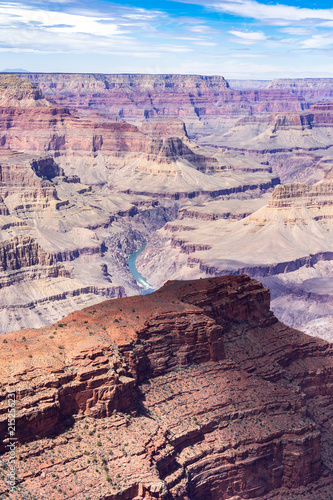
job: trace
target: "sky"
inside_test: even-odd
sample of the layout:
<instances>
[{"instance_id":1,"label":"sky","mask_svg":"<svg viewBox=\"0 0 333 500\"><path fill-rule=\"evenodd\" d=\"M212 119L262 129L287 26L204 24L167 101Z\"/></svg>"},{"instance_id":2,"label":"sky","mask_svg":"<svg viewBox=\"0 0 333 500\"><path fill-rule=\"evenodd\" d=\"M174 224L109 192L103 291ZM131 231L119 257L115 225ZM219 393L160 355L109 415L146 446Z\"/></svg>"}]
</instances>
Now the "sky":
<instances>
[{"instance_id":1,"label":"sky","mask_svg":"<svg viewBox=\"0 0 333 500\"><path fill-rule=\"evenodd\" d=\"M277 78L333 77L333 3L328 1L288 0L281 2L258 0L127 0L121 1L93 0L34 0L12 2L0 0L0 70L21 68L30 72L128 73L163 73L221 75L228 79L248 79L261 80Z\"/></svg>"}]
</instances>

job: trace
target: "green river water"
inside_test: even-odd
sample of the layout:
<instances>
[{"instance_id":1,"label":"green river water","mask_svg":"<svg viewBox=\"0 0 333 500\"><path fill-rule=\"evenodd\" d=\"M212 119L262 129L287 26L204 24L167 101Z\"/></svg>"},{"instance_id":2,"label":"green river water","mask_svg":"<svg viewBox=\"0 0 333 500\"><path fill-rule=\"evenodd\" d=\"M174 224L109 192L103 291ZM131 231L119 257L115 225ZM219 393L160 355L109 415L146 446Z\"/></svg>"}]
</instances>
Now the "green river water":
<instances>
[{"instance_id":1,"label":"green river water","mask_svg":"<svg viewBox=\"0 0 333 500\"><path fill-rule=\"evenodd\" d=\"M143 288L142 295L148 294L153 292L154 290L153 288L147 281L138 271L136 267L136 260L139 255L143 252L146 247L146 243L144 243L144 245L138 250L130 255L128 260L127 261L130 271L135 279Z\"/></svg>"}]
</instances>

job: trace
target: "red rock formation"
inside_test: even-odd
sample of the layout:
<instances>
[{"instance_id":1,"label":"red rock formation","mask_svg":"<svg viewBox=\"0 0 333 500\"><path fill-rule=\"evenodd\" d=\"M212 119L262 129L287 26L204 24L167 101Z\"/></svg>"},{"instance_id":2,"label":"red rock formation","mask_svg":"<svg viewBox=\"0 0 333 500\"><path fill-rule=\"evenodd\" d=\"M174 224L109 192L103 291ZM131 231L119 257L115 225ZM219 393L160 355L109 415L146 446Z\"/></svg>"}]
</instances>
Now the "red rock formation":
<instances>
[{"instance_id":1,"label":"red rock formation","mask_svg":"<svg viewBox=\"0 0 333 500\"><path fill-rule=\"evenodd\" d=\"M53 327L5 334L0 354L2 378L8 391L16 391L16 432L19 442L33 440L24 446L17 444L18 495L37 494L47 497L78 496L85 491L92 499L125 500L145 498L191 500L245 498L303 498L317 500L333 498L333 477L328 468L333 458L332 450L327 445L329 438L327 421L333 410L333 373L332 346L324 341L306 336L279 323L269 310L269 291L244 275L186 282L170 282L152 295L108 301L71 315ZM7 401L4 390L1 395L1 434L6 435ZM3 494L7 487L0 481L0 490Z\"/></svg>"}]
</instances>

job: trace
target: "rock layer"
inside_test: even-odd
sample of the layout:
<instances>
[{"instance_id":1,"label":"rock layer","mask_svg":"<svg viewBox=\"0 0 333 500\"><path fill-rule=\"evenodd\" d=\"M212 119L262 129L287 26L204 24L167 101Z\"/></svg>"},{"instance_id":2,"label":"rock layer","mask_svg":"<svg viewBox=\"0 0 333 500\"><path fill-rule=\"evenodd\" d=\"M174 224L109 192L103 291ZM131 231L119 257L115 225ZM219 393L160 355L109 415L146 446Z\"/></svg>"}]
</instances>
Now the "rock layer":
<instances>
[{"instance_id":1,"label":"rock layer","mask_svg":"<svg viewBox=\"0 0 333 500\"><path fill-rule=\"evenodd\" d=\"M192 136L219 129L226 130L241 116L281 111L296 111L308 108L304 99L283 90L233 90L222 76L178 75L147 75L47 74L36 74L21 74L20 77L24 79L28 78L33 84L38 85L49 99L62 105L77 110L82 116L95 111L104 116L114 119L122 119L137 123L148 119L178 117L184 121L189 128Z\"/></svg>"},{"instance_id":2,"label":"rock layer","mask_svg":"<svg viewBox=\"0 0 333 500\"><path fill-rule=\"evenodd\" d=\"M227 196L231 194L270 189L280 181L269 166L255 160L241 161L234 155L200 147L189 139L185 125L179 118L145 121L138 126L121 121L111 121L99 115L80 116L63 105L63 100L51 103L35 85L14 75L1 75L0 81L0 216L2 259L0 301L0 331L50 324L73 310L97 302L99 296L116 297L139 292L140 288L130 273L127 263L128 256L142 246L152 233L174 217L180 205L195 198ZM82 92L94 92L104 86L103 97L119 92L124 96L130 86L132 95L144 97L150 88L155 88L157 99L178 102L180 94L186 101L194 86L208 98L218 91L222 96L231 92L224 78L160 77L119 77L113 86L110 78L81 77L67 77L51 86L66 94L68 84L76 93L78 81L82 81Z\"/></svg>"}]
</instances>

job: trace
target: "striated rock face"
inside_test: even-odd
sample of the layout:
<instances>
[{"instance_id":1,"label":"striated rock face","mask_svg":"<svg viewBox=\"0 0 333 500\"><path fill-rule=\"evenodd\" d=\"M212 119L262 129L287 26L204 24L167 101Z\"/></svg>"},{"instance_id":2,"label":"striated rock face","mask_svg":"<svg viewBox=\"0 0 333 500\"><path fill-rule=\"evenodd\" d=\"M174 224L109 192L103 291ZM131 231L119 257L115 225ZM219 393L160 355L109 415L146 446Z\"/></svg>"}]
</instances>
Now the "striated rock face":
<instances>
[{"instance_id":1,"label":"striated rock face","mask_svg":"<svg viewBox=\"0 0 333 500\"><path fill-rule=\"evenodd\" d=\"M268 207L285 208L289 208L293 206L302 205L307 207L312 211L315 220L328 219L332 218L333 192L333 181L329 178L331 175L330 173L325 179L312 186L304 184L290 184L280 185L276 187L272 195L272 199L269 203Z\"/></svg>"},{"instance_id":2,"label":"striated rock face","mask_svg":"<svg viewBox=\"0 0 333 500\"><path fill-rule=\"evenodd\" d=\"M142 246L152 232L174 217L179 206L169 200L185 200L201 196L216 196L223 193L270 187L279 181L269 169L264 169L254 178L247 172L242 178L214 156L214 151L203 150L189 140L184 123L177 118L159 122L147 122L140 128L124 122L112 122L102 117L80 118L58 104L52 104L43 97L42 91L33 84L12 75L1 75L0 80L0 224L1 229L0 296L0 331L10 331L25 327L39 327L56 321L73 310L98 302L101 297L115 298L141 291L127 265L128 256ZM222 85L223 79L199 79L204 87ZM179 92L188 92L181 81L173 83ZM163 95L163 87L157 90Z\"/></svg>"},{"instance_id":3,"label":"striated rock face","mask_svg":"<svg viewBox=\"0 0 333 500\"><path fill-rule=\"evenodd\" d=\"M30 431L24 423L35 419L24 410L21 423L22 440L33 438L38 427L40 435L48 435L52 428L44 425L43 420L53 408L57 415L57 420L77 413L90 415L93 411L100 417L132 405L126 403L121 407L113 406L109 401L107 410L103 402L111 396L103 395L105 389L95 392L96 384L91 381L92 376L97 377L98 385L110 386L109 391L119 393L112 386L118 383L117 373L125 375L124 382L130 374L138 381L165 374L178 366L186 367L194 363L224 360L223 336L231 321L274 321L269 310L269 292L257 282L243 276L230 279L221 278L204 284L196 283L169 282L161 291L146 297L136 297L104 303L94 308L73 314L51 328L38 331L24 330L24 345L17 344L16 332L4 338L10 351L17 346L17 366L14 373L6 352L7 345L1 354L3 361L3 376L8 378L7 383L12 384L29 374L31 370L36 371L36 379L33 387L28 388L30 378L26 378L26 389L20 388L22 398L25 394L35 402L29 406L34 415L36 403L45 399L44 392L48 393L48 404L38 415L35 431ZM56 352L59 356L54 366L52 360ZM77 398L67 397L72 392L77 393ZM32 354L29 359L23 347ZM64 383L70 385L64 393ZM40 346L41 334L45 339ZM43 357L41 365L36 360ZM93 324L87 319L93 316ZM89 332L83 327L87 323ZM81 363L83 369L77 369ZM107 374L106 378L100 375Z\"/></svg>"},{"instance_id":4,"label":"striated rock face","mask_svg":"<svg viewBox=\"0 0 333 500\"><path fill-rule=\"evenodd\" d=\"M328 101L332 92L332 80L328 79L283 80L257 83L251 87L251 82L236 83L237 89L230 87L223 77L208 77L193 75L106 75L20 74L21 78L28 79L35 85L40 86L47 97L57 104L76 111L82 116L90 116L98 124L103 116L116 120L126 120L137 124L169 118L177 117L185 122L191 138L199 141L203 145L228 147L232 150L243 151L269 159L267 155L274 155L271 162L285 181L305 180L314 175L313 166L318 162L312 153L307 160L313 168L302 179L298 169L293 168L294 156L291 151L303 150L308 152L315 149L321 151L320 158L324 160L326 149L332 146L332 111L312 104L322 100ZM285 161L281 161L279 157L281 153L288 153L289 173L284 169ZM55 134L54 140L59 148L65 149L62 143L65 139ZM308 179L313 182L323 177L317 174L317 178ZM92 111L98 111L99 115L91 115ZM147 125L147 130L154 128L154 125ZM97 133L97 142L101 140ZM310 106L311 112L306 112ZM68 143L67 149L72 149Z\"/></svg>"},{"instance_id":5,"label":"striated rock face","mask_svg":"<svg viewBox=\"0 0 333 500\"><path fill-rule=\"evenodd\" d=\"M201 270L211 274L228 271L233 273L242 270L258 276L263 276L280 272L290 264L296 269L305 264L301 260L326 252L327 256L321 258L330 260L332 231L331 227L333 184L329 174L325 179L311 186L304 184L289 184L277 186L267 204L255 210L257 203L244 202L244 212L239 207L239 216L230 217L227 210L228 205L231 213L235 210L232 203L219 206L213 202L208 202L203 208L180 210L179 219L169 223L157 233L169 247L169 251L174 253L173 249L178 249L179 253L188 255L195 254ZM149 272L149 266L154 267L153 242L138 259L140 271L153 280L155 272ZM175 274L179 273L179 268L174 270ZM215 262L215 271L211 264ZM249 216L246 209L252 212ZM165 256L168 250L165 245ZM243 267L246 262L248 267ZM275 244L271 245L273 239Z\"/></svg>"},{"instance_id":6,"label":"striated rock face","mask_svg":"<svg viewBox=\"0 0 333 500\"><path fill-rule=\"evenodd\" d=\"M112 119L122 119L137 123L148 119L178 117L186 123L192 137L202 134L206 135L215 131L226 131L241 116L283 111L297 111L308 108L304 99L283 90L237 90L230 88L228 82L221 76L179 75L121 75L79 74L75 75L57 74L40 74L20 74L21 79L28 78L33 84L38 85L49 99L62 105L77 110L82 116L93 111Z\"/></svg>"},{"instance_id":7,"label":"striated rock face","mask_svg":"<svg viewBox=\"0 0 333 500\"><path fill-rule=\"evenodd\" d=\"M54 257L45 253L33 239L28 236L22 237L16 237L12 240L8 240L4 242L0 243L0 272L11 270L17 270L23 267L38 265L44 265L48 266L55 263Z\"/></svg>"},{"instance_id":8,"label":"striated rock face","mask_svg":"<svg viewBox=\"0 0 333 500\"><path fill-rule=\"evenodd\" d=\"M189 500L249 498L274 498L324 500L333 497L333 478L330 467L333 456L330 444L330 419L333 409L333 368L331 344L309 337L278 322L269 310L269 291L258 282L242 275L183 282L169 282L160 290L150 295L109 301L71 315L49 328L10 333L3 336L0 370L4 389L1 393L1 426L3 463L7 463L7 391L16 393L17 472L18 476L17 494L21 497L38 494L43 497L76 496L80 498L87 494L94 500L167 499ZM0 492L4 495L7 489L3 473L0 482Z\"/></svg>"},{"instance_id":9,"label":"striated rock face","mask_svg":"<svg viewBox=\"0 0 333 500\"><path fill-rule=\"evenodd\" d=\"M228 165L223 165L213 151L200 148L189 140L185 126L179 119L163 120L157 125L154 121L145 123L140 128L125 122L112 122L102 118L98 119L80 118L71 114L67 108L46 102L45 106L34 106L22 108L10 106L0 108L0 144L4 152L15 150L23 151L32 155L45 155L45 151L57 159L52 166L35 169L36 174L46 180L62 175L79 177L84 183L100 186L107 185L113 190L125 192L130 188L130 193L148 196L159 196L175 198L187 198L210 193L214 196L231 193L234 188L241 191L258 187L269 188L277 183L277 177L268 169L262 172L261 179L251 179L246 175L242 178L230 170L223 178L219 176L212 179L210 174L224 172ZM186 82L180 79L177 89L182 89ZM162 89L157 86L158 91L166 99ZM20 84L17 89L20 98Z\"/></svg>"},{"instance_id":10,"label":"striated rock face","mask_svg":"<svg viewBox=\"0 0 333 500\"><path fill-rule=\"evenodd\" d=\"M12 260L17 241L30 236L32 242L22 262L35 264L0 271L0 331L50 324L76 308L95 303L99 297L117 297L142 291L126 265L128 256L148 241L147 249L138 259L139 270L156 287L170 278L187 278L226 273L249 273L267 278L304 270L308 280L308 269L331 260L331 188L326 177L324 184L318 184L333 165L331 102L315 103L285 87L267 88L267 82L260 82L250 89L250 82L236 82L237 90L223 78L191 75L104 75L28 74L19 76L3 74L0 80L0 215L1 239ZM34 262L35 245L53 259L51 264ZM262 194L280 184L278 173L283 181L293 185L277 188L268 206ZM278 294L285 285L282 278L273 290ZM289 324L300 326L294 319Z\"/></svg>"},{"instance_id":11,"label":"striated rock face","mask_svg":"<svg viewBox=\"0 0 333 500\"><path fill-rule=\"evenodd\" d=\"M51 155L30 155L19 152L4 150L0 152L0 223L1 231L0 254L0 332L33 326L38 327L56 321L73 310L98 302L103 297L120 297L140 290L125 265L128 254L140 247L145 239L139 232L135 233L130 226L138 215L147 220L146 233L156 222L163 225L166 212L159 204L141 200L136 207L134 196L131 201L125 194L121 197L107 192L101 195L92 192L91 186L81 184L79 176L67 175ZM108 229L114 221L116 225L112 230Z\"/></svg>"},{"instance_id":12,"label":"striated rock face","mask_svg":"<svg viewBox=\"0 0 333 500\"><path fill-rule=\"evenodd\" d=\"M21 77L33 81L38 81L38 85L44 85L48 90L51 86L58 91L70 91L76 93L78 88L82 88L82 93L90 91L107 91L105 90L119 91L130 88L134 92L140 90L154 89L158 92L176 92L178 91L186 93L194 87L201 91L205 90L218 91L229 88L228 82L221 76L181 75L167 74L163 75L145 74L115 74L111 75L103 74L58 74L40 73L34 74L31 73L27 74L21 74Z\"/></svg>"},{"instance_id":13,"label":"striated rock face","mask_svg":"<svg viewBox=\"0 0 333 500\"><path fill-rule=\"evenodd\" d=\"M169 137L173 137L188 138L187 130L183 121L177 118L172 119L156 120L151 120L142 122L140 126L140 131L146 134L156 137L160 137L164 138Z\"/></svg>"},{"instance_id":14,"label":"striated rock face","mask_svg":"<svg viewBox=\"0 0 333 500\"><path fill-rule=\"evenodd\" d=\"M23 81L15 75L11 76L3 75L0 79L0 112L1 146L11 149L22 149L26 151L55 151L61 154L79 154L83 152L90 154L100 151L113 154L120 153L143 153L157 156L170 162L169 156L175 155L182 156L182 147L185 148L184 156L189 150L187 146L183 145L181 139L167 139L167 144L164 143L164 137L154 139L146 134L154 131L149 129L143 133L134 126L126 123L98 122L86 120L81 120L71 115L67 109L58 105L53 105L44 99L40 89L27 81ZM186 137L186 130L180 121L178 127L172 123L169 126L169 134L178 136L182 127L182 136ZM165 135L162 127L157 127L160 137ZM69 81L74 83L72 76Z\"/></svg>"}]
</instances>

